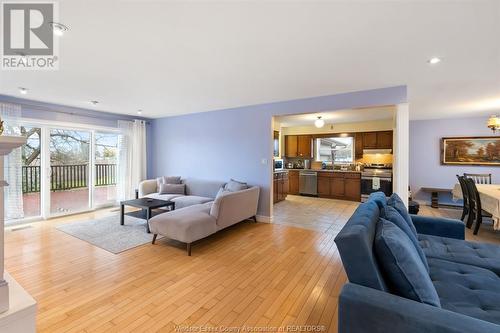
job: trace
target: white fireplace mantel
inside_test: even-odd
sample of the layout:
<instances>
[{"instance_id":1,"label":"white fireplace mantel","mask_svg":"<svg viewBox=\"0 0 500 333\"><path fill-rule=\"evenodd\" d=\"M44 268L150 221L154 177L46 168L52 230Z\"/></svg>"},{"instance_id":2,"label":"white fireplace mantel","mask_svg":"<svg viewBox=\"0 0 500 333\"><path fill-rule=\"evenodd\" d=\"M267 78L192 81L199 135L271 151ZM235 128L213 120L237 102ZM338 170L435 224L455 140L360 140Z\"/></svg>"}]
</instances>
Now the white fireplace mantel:
<instances>
[{"instance_id":1,"label":"white fireplace mantel","mask_svg":"<svg viewBox=\"0 0 500 333\"><path fill-rule=\"evenodd\" d=\"M8 155L13 149L20 147L26 143L26 138L18 136L0 136L0 332L35 332L36 301L10 276L4 270L4 194L3 187L8 185L4 178L4 156Z\"/></svg>"}]
</instances>

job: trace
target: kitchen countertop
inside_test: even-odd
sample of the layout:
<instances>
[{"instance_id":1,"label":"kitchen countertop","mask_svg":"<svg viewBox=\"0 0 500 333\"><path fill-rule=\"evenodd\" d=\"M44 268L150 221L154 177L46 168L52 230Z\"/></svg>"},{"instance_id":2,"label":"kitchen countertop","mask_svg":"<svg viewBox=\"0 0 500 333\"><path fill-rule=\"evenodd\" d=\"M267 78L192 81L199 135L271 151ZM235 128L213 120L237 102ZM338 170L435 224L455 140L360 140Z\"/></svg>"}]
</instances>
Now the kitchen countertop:
<instances>
[{"instance_id":1,"label":"kitchen countertop","mask_svg":"<svg viewBox=\"0 0 500 333\"><path fill-rule=\"evenodd\" d=\"M349 170L340 170L322 169L284 169L287 171L300 171L305 170L309 171L322 172L331 172L348 173L361 173L361 171Z\"/></svg>"}]
</instances>

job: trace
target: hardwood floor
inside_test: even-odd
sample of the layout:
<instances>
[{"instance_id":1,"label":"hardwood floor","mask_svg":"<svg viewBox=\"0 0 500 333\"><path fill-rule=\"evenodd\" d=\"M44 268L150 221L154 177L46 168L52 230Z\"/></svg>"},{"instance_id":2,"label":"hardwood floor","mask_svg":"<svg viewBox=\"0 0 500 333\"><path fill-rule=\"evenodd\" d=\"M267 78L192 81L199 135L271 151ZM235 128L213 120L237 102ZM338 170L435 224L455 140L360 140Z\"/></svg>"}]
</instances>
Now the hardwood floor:
<instances>
[{"instance_id":1,"label":"hardwood floor","mask_svg":"<svg viewBox=\"0 0 500 333\"><path fill-rule=\"evenodd\" d=\"M192 257L186 256L184 246L159 239L156 245L147 244L116 255L54 229L57 224L119 213L109 210L95 212L36 223L27 228L6 231L6 269L38 302L37 328L39 332L173 332L177 325L220 327L242 326L275 327L287 325L323 325L326 331L337 332L337 302L340 289L347 280L331 234L273 224L243 222L194 245Z\"/></svg>"}]
</instances>

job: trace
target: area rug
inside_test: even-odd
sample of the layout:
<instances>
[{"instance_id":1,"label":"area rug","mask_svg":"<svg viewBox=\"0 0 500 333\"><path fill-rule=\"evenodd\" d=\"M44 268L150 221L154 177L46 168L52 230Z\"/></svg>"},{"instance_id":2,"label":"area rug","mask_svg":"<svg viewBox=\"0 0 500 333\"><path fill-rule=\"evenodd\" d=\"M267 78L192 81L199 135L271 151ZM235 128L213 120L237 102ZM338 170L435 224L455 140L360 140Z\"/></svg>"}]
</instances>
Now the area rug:
<instances>
[{"instance_id":1,"label":"area rug","mask_svg":"<svg viewBox=\"0 0 500 333\"><path fill-rule=\"evenodd\" d=\"M94 245L112 253L116 254L150 242L152 241L153 235L146 232L146 220L129 216L125 216L125 225L120 225L120 215L113 215L97 219L69 223L57 226L56 229Z\"/></svg>"}]
</instances>

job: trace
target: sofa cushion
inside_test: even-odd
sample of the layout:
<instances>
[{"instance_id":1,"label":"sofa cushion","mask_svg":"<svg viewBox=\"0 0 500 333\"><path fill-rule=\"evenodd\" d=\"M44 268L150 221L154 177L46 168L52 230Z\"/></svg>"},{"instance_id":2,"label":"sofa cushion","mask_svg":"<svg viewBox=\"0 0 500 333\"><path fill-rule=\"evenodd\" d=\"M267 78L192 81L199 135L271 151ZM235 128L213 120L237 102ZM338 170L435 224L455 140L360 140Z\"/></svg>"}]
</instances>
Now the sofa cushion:
<instances>
[{"instance_id":1,"label":"sofa cushion","mask_svg":"<svg viewBox=\"0 0 500 333\"><path fill-rule=\"evenodd\" d=\"M415 227L412 221L412 219L405 205L400 197L395 193L393 193L389 199L387 201L387 205L394 207L405 220L407 222L415 236L416 237L417 236L417 232Z\"/></svg>"},{"instance_id":2,"label":"sofa cushion","mask_svg":"<svg viewBox=\"0 0 500 333\"><path fill-rule=\"evenodd\" d=\"M489 270L500 276L500 246L492 244L472 242L456 239L429 235L419 234L418 236L420 245L428 258L438 258L460 263L481 267Z\"/></svg>"},{"instance_id":3,"label":"sofa cushion","mask_svg":"<svg viewBox=\"0 0 500 333\"><path fill-rule=\"evenodd\" d=\"M377 204L373 201L368 201L359 205L335 239L343 265L350 282L383 291L387 291L387 287L380 267L373 251L373 247L375 232L380 210Z\"/></svg>"},{"instance_id":4,"label":"sofa cushion","mask_svg":"<svg viewBox=\"0 0 500 333\"><path fill-rule=\"evenodd\" d=\"M151 193L144 196L145 197L162 200L169 201L182 195L174 194L163 194L155 193Z\"/></svg>"},{"instance_id":5,"label":"sofa cushion","mask_svg":"<svg viewBox=\"0 0 500 333\"><path fill-rule=\"evenodd\" d=\"M417 236L413 233L408 224L404 219L398 212L396 209L390 206L386 206L385 211L384 218L390 221L399 227L403 231L404 231L415 247L419 256L428 272L429 271L428 262L427 264L426 256L424 252L420 246Z\"/></svg>"},{"instance_id":6,"label":"sofa cushion","mask_svg":"<svg viewBox=\"0 0 500 333\"><path fill-rule=\"evenodd\" d=\"M225 183L223 182L207 180L195 179L193 178L183 179L183 183L186 184L186 195L190 195L204 197L215 198L220 188L224 187Z\"/></svg>"},{"instance_id":7,"label":"sofa cushion","mask_svg":"<svg viewBox=\"0 0 500 333\"><path fill-rule=\"evenodd\" d=\"M175 210L190 206L198 204L201 204L213 201L215 199L208 197L207 197L188 195L190 196L178 196L172 199L173 202L175 202Z\"/></svg>"},{"instance_id":8,"label":"sofa cushion","mask_svg":"<svg viewBox=\"0 0 500 333\"><path fill-rule=\"evenodd\" d=\"M157 183L157 188L159 191L161 184L181 184L181 177L179 176L161 176L163 177L159 177L156 179Z\"/></svg>"},{"instance_id":9,"label":"sofa cushion","mask_svg":"<svg viewBox=\"0 0 500 333\"><path fill-rule=\"evenodd\" d=\"M161 183L160 186L159 190L159 194L172 194L185 195L185 184L175 184Z\"/></svg>"},{"instance_id":10,"label":"sofa cushion","mask_svg":"<svg viewBox=\"0 0 500 333\"><path fill-rule=\"evenodd\" d=\"M469 265L451 262L446 260L431 258L429 259L430 275L439 297L442 308L476 318L498 324L500 324L500 278L492 272L486 269Z\"/></svg>"},{"instance_id":11,"label":"sofa cushion","mask_svg":"<svg viewBox=\"0 0 500 333\"><path fill-rule=\"evenodd\" d=\"M374 201L382 211L381 211L383 214L383 210L387 205L387 200L384 192L380 191L376 191L378 192L374 192L369 195L368 201Z\"/></svg>"},{"instance_id":12,"label":"sofa cushion","mask_svg":"<svg viewBox=\"0 0 500 333\"><path fill-rule=\"evenodd\" d=\"M248 184L246 182L242 182L234 180L235 179L230 179L230 180L224 187L225 190L233 192L244 190L248 188Z\"/></svg>"},{"instance_id":13,"label":"sofa cushion","mask_svg":"<svg viewBox=\"0 0 500 333\"><path fill-rule=\"evenodd\" d=\"M190 243L208 236L216 232L217 230L215 219L209 215L210 208L210 204L199 204L157 215L150 219L149 222L151 232L155 234L160 234L172 239L187 243Z\"/></svg>"},{"instance_id":14,"label":"sofa cushion","mask_svg":"<svg viewBox=\"0 0 500 333\"><path fill-rule=\"evenodd\" d=\"M377 227L374 244L375 253L389 283L390 290L400 296L431 305L440 307L440 301L437 292L430 279L428 271L420 258L416 249L407 235L398 226L387 220L380 218L377 224Z\"/></svg>"},{"instance_id":15,"label":"sofa cushion","mask_svg":"<svg viewBox=\"0 0 500 333\"><path fill-rule=\"evenodd\" d=\"M221 202L223 196L227 195L232 192L223 188L221 188L218 192L216 196L210 211L210 215L211 215L217 219L218 218L219 210Z\"/></svg>"}]
</instances>

